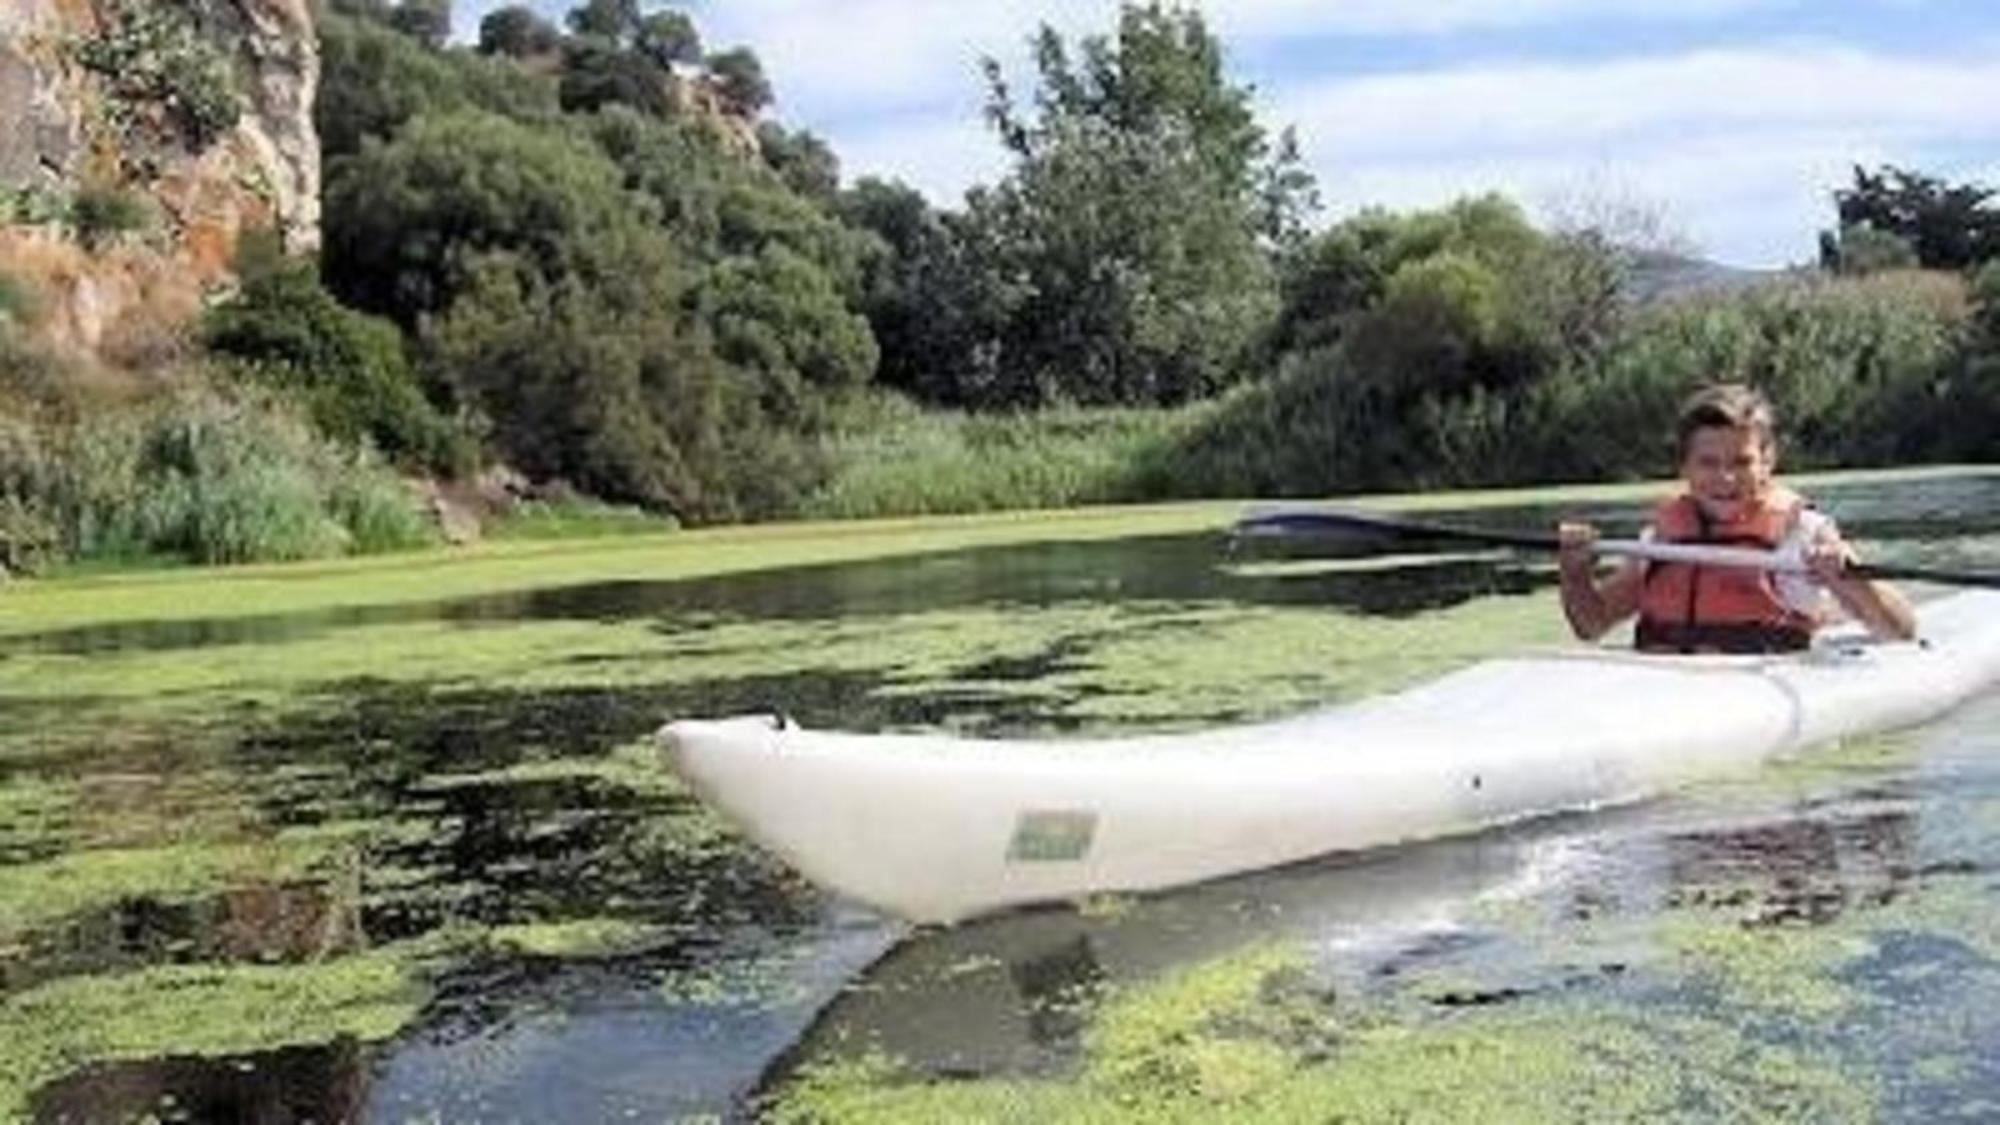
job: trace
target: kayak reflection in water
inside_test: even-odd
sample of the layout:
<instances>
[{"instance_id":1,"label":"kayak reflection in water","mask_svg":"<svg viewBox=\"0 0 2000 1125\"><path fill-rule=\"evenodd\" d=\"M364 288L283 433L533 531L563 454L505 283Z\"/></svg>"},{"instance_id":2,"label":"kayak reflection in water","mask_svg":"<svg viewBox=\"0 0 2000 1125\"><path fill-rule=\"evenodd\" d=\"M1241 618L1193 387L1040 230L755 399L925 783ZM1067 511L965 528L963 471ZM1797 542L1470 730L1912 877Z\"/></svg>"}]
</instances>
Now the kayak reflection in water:
<instances>
[{"instance_id":1,"label":"kayak reflection in water","mask_svg":"<svg viewBox=\"0 0 2000 1125\"><path fill-rule=\"evenodd\" d=\"M1814 630L1840 616L1831 601L1880 639L1905 640L1915 636L1915 614L1909 602L1893 587L1846 572L1859 560L1832 520L1775 479L1777 444L1774 411L1762 393L1742 384L1716 384L1698 392L1684 404L1675 428L1683 490L1659 504L1643 537L1657 541L1763 549L1790 555L1804 564L1804 573L1629 559L1600 578L1592 561L1597 529L1586 523L1559 524L1561 589L1564 611L1577 638L1593 641L1636 613L1635 646L1644 651L1754 653L1798 651L1809 647Z\"/></svg>"}]
</instances>

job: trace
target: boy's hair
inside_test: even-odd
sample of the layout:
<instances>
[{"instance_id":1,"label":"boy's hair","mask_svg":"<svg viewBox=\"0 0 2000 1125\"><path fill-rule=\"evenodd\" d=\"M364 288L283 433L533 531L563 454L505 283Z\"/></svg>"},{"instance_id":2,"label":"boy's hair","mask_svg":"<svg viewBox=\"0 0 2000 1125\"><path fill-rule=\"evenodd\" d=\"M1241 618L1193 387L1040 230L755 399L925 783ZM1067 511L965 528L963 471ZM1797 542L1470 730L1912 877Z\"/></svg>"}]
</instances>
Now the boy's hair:
<instances>
[{"instance_id":1,"label":"boy's hair","mask_svg":"<svg viewBox=\"0 0 2000 1125\"><path fill-rule=\"evenodd\" d=\"M1703 387L1684 402L1676 423L1676 456L1684 456L1694 433L1700 429L1717 428L1753 429L1757 431L1766 447L1774 447L1776 442L1775 412L1769 400L1758 390L1742 383L1722 383Z\"/></svg>"}]
</instances>

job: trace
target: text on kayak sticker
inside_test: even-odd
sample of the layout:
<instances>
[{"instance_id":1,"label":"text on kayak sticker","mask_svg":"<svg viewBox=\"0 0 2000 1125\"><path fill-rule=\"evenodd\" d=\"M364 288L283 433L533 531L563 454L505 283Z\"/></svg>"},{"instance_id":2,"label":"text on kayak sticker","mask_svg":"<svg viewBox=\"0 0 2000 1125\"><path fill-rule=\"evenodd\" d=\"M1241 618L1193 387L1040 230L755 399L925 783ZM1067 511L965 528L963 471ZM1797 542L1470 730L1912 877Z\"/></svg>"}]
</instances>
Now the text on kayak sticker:
<instances>
[{"instance_id":1,"label":"text on kayak sticker","mask_svg":"<svg viewBox=\"0 0 2000 1125\"><path fill-rule=\"evenodd\" d=\"M1089 850L1097 818L1094 812L1067 810L1038 810L1019 813L1006 857L1009 862L1064 862L1080 860Z\"/></svg>"}]
</instances>

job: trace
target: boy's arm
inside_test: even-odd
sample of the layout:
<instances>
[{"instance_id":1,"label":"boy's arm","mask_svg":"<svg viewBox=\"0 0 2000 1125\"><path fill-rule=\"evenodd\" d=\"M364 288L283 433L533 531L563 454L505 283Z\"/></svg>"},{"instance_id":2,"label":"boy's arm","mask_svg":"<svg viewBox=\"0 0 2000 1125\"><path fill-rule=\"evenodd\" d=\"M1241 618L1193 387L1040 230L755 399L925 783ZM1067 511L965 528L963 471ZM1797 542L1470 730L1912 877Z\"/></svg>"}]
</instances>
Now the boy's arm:
<instances>
[{"instance_id":1,"label":"boy's arm","mask_svg":"<svg viewBox=\"0 0 2000 1125\"><path fill-rule=\"evenodd\" d=\"M1561 595L1564 612L1574 634L1579 640L1594 641L1636 612L1643 580L1643 563L1629 559L1602 580L1597 577L1595 560L1590 549L1597 536L1596 529L1586 524L1565 523L1558 526Z\"/></svg>"},{"instance_id":2,"label":"boy's arm","mask_svg":"<svg viewBox=\"0 0 2000 1125\"><path fill-rule=\"evenodd\" d=\"M1828 588L1845 611L1865 626L1874 637L1887 640L1910 640L1916 636L1916 616L1913 606L1901 592L1888 583L1852 576L1847 569L1859 562L1858 557L1829 519L1807 546L1804 557L1814 576Z\"/></svg>"}]
</instances>

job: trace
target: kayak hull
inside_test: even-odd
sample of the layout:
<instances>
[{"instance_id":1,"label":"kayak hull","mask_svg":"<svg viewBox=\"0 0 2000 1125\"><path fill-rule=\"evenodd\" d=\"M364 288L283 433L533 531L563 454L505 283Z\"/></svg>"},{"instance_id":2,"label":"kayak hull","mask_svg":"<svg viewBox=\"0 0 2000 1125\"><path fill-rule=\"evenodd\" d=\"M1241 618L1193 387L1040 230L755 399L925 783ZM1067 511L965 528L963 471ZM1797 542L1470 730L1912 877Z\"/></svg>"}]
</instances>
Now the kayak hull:
<instances>
[{"instance_id":1,"label":"kayak hull","mask_svg":"<svg viewBox=\"0 0 2000 1125\"><path fill-rule=\"evenodd\" d=\"M1837 638L1796 657L1658 657L1588 648L1485 661L1410 690L1271 722L1192 733L1103 740L998 741L921 734L867 735L809 731L770 715L669 723L658 735L668 764L704 799L815 883L916 922L948 922L1013 906L1115 891L1154 890L1346 851L1473 831L1520 819L1644 799L1695 778L1739 772L1808 745L1923 722L2000 680L2000 594L1972 591L1926 605L1924 643L1873 645Z\"/></svg>"}]
</instances>

